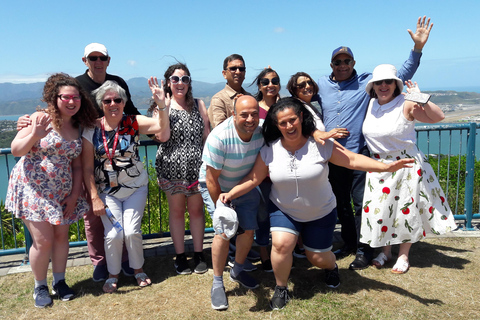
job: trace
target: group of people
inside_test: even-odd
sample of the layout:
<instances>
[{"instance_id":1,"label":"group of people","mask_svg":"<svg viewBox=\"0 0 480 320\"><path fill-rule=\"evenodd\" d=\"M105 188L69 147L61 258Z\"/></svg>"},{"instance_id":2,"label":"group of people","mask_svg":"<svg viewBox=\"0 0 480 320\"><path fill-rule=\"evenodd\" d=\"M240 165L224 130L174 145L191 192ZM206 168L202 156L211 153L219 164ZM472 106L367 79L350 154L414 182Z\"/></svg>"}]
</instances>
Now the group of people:
<instances>
[{"instance_id":1,"label":"group of people","mask_svg":"<svg viewBox=\"0 0 480 320\"><path fill-rule=\"evenodd\" d=\"M12 144L12 154L23 157L12 171L5 207L23 220L34 238L30 258L35 280L35 307L52 305L46 278L50 257L53 265L53 294L66 302L75 295L65 281L65 269L68 253L68 225L84 216L89 254L94 265L93 281L105 281L103 289L107 294L117 291L120 272L135 277L140 287L151 285L151 280L143 270L141 223L146 201L148 177L137 151L139 134L148 134L160 143L155 162L159 186L168 197L170 230L176 254L174 265L177 274L204 273L209 269L203 252L204 208L215 218L215 205L221 202L235 210L238 229L232 245L224 230L217 229L212 244L213 283L211 290L211 307L217 310L228 309L228 301L223 281L223 273L229 254L233 255L229 278L249 289L256 289L260 282L246 272L249 254L254 239L260 247L260 257L265 270L272 270L277 284L269 307L281 310L289 301L288 280L296 247L315 266L325 270L325 284L334 289L341 284L336 260L357 253L349 269L363 269L371 264L381 268L392 258L391 245L401 244L392 273L406 273L410 266L408 256L411 245L429 233L440 234L456 228L453 217L434 173L415 144L414 121L433 123L443 120L444 114L432 101L424 104L406 100L402 94L404 82L408 92L419 92L418 86L410 81L419 65L421 53L433 25L424 17L418 19L416 32L408 30L415 45L399 72L393 65L380 65L371 73L357 74L352 49L343 46L334 50L331 59L332 74L321 78L317 84L306 72L298 72L290 78L286 87L293 97L280 98L280 76L269 65L253 80L259 90L253 97L242 88L247 68L242 56L234 53L224 60L222 73L227 82L225 88L213 96L208 110L201 99L193 99L191 74L185 64L178 63L168 67L160 84L154 76L147 80L152 94L151 117L142 116L132 104L128 87L122 78L105 73L110 60L106 46L96 43L87 45L82 59L89 69L76 79L64 74L55 74L47 80L44 90L45 109L19 119L19 132ZM185 209L189 213L194 252L192 269L185 253ZM332 253L333 232L338 218L342 226L343 247ZM374 259L374 247L383 249Z\"/></svg>"}]
</instances>

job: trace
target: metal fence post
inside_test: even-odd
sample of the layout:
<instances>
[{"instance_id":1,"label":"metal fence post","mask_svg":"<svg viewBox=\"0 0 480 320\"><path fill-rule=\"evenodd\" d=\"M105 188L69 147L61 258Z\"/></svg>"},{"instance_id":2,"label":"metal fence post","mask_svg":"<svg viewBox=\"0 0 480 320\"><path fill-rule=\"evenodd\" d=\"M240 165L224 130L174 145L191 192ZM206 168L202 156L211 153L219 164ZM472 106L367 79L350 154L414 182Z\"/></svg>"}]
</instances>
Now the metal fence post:
<instances>
[{"instance_id":1,"label":"metal fence post","mask_svg":"<svg viewBox=\"0 0 480 320\"><path fill-rule=\"evenodd\" d=\"M474 230L472 225L473 211L473 199L474 179L475 151L476 129L476 123L470 123L468 136L467 139L466 169L465 188L465 193L464 212L466 219L465 230Z\"/></svg>"}]
</instances>

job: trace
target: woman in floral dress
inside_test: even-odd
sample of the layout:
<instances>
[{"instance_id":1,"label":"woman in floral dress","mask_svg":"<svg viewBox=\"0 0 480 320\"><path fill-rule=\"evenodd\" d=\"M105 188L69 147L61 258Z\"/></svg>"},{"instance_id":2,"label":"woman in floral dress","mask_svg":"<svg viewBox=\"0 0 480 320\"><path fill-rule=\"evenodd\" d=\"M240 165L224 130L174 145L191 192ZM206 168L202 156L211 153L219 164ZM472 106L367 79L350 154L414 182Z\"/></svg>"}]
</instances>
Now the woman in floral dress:
<instances>
[{"instance_id":1,"label":"woman in floral dress","mask_svg":"<svg viewBox=\"0 0 480 320\"><path fill-rule=\"evenodd\" d=\"M363 207L360 241L374 247L383 247L383 251L372 261L375 266L381 267L392 258L391 245L400 244L398 259L392 270L393 273L405 273L410 267L408 256L411 245L425 237L427 233L436 234L443 234L456 228L452 213L447 203L446 198L433 171L422 152L416 146L415 122L435 123L443 120L444 114L438 106L431 102L421 105L411 101L407 101L401 93L403 89L403 83L396 75L396 68L391 65L378 65L373 72L373 76L365 88L372 98L363 126L363 132L372 157L386 163L405 158L412 158L416 160L413 166L393 173L367 173ZM420 92L417 86L407 81L408 90Z\"/></svg>"},{"instance_id":2,"label":"woman in floral dress","mask_svg":"<svg viewBox=\"0 0 480 320\"><path fill-rule=\"evenodd\" d=\"M20 130L11 145L12 155L22 157L13 169L10 177L5 208L23 220L33 238L33 244L28 254L35 280L34 298L36 307L42 308L53 303L48 291L47 276L48 265L51 257L53 276L53 294L65 301L73 299L74 293L65 282L65 272L69 248L68 237L69 225L77 221L88 209L88 205L82 194L82 174L80 154L82 149L81 128L93 126L97 113L87 96L76 80L68 75L59 73L51 76L46 82L43 93L43 101L48 104L47 108L32 115L30 125Z\"/></svg>"}]
</instances>

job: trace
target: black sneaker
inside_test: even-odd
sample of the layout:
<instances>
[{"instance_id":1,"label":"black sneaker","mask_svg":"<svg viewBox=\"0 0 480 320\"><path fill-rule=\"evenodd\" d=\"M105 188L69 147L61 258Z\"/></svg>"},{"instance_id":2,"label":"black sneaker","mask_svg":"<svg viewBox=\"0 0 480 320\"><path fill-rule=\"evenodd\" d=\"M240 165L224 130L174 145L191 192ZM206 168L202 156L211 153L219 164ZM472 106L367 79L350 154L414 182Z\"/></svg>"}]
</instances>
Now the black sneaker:
<instances>
[{"instance_id":1,"label":"black sneaker","mask_svg":"<svg viewBox=\"0 0 480 320\"><path fill-rule=\"evenodd\" d=\"M306 258L305 248L301 248L297 245L296 244L293 254L293 256L297 258L302 258L300 259Z\"/></svg>"},{"instance_id":2,"label":"black sneaker","mask_svg":"<svg viewBox=\"0 0 480 320\"><path fill-rule=\"evenodd\" d=\"M48 287L46 285L42 285L40 286L35 288L34 290L33 297L35 301L35 307L40 308L44 308L52 305L54 303L53 302L49 293Z\"/></svg>"},{"instance_id":3,"label":"black sneaker","mask_svg":"<svg viewBox=\"0 0 480 320\"><path fill-rule=\"evenodd\" d=\"M194 263L195 265L194 272L198 274L202 274L206 272L207 272L208 268L207 265L203 252L195 252L194 255Z\"/></svg>"},{"instance_id":4,"label":"black sneaker","mask_svg":"<svg viewBox=\"0 0 480 320\"><path fill-rule=\"evenodd\" d=\"M252 277L243 270L236 276L234 276L232 272L234 270L230 270L230 279L240 284L244 287L248 289L255 289L259 287L259 284L257 280Z\"/></svg>"},{"instance_id":5,"label":"black sneaker","mask_svg":"<svg viewBox=\"0 0 480 320\"><path fill-rule=\"evenodd\" d=\"M52 294L52 295L57 296L60 300L64 301L68 301L74 298L75 294L75 292L66 284L65 280L61 280L55 285L53 285Z\"/></svg>"},{"instance_id":6,"label":"black sneaker","mask_svg":"<svg viewBox=\"0 0 480 320\"><path fill-rule=\"evenodd\" d=\"M211 291L211 305L213 309L218 310L224 310L228 308L228 302L225 291L225 289L222 285L222 287L212 288Z\"/></svg>"},{"instance_id":7,"label":"black sneaker","mask_svg":"<svg viewBox=\"0 0 480 320\"><path fill-rule=\"evenodd\" d=\"M93 277L92 277L94 282L102 282L106 280L109 276L109 272L108 272L106 264L102 264L104 265L98 265L94 266Z\"/></svg>"},{"instance_id":8,"label":"black sneaker","mask_svg":"<svg viewBox=\"0 0 480 320\"><path fill-rule=\"evenodd\" d=\"M333 288L337 288L340 284L340 279L339 274L338 267L335 263L335 267L333 270L329 270L325 269L325 282L327 286L328 287Z\"/></svg>"},{"instance_id":9,"label":"black sneaker","mask_svg":"<svg viewBox=\"0 0 480 320\"><path fill-rule=\"evenodd\" d=\"M273 272L272 263L271 265L271 261L272 260L268 259L264 261L262 261L262 268L264 272L268 272L269 273Z\"/></svg>"},{"instance_id":10,"label":"black sneaker","mask_svg":"<svg viewBox=\"0 0 480 320\"><path fill-rule=\"evenodd\" d=\"M179 254L181 255L177 255L174 265L175 269L178 275L179 274L184 275L191 274L192 272L188 264L185 254Z\"/></svg>"},{"instance_id":11,"label":"black sneaker","mask_svg":"<svg viewBox=\"0 0 480 320\"><path fill-rule=\"evenodd\" d=\"M288 290L287 287L283 287L277 286L276 285L274 294L271 300L270 301L270 306L272 310L279 310L284 308L288 302L289 302L290 298L288 294Z\"/></svg>"}]
</instances>

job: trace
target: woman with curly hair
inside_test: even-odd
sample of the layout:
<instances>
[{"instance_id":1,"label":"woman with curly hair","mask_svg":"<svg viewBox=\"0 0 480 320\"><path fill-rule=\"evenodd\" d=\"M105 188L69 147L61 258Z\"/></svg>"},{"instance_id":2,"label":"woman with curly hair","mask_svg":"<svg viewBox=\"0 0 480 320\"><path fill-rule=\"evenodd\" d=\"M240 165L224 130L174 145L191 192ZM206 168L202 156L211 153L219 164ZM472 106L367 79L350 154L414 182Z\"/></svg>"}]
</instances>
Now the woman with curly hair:
<instances>
[{"instance_id":1,"label":"woman with curly hair","mask_svg":"<svg viewBox=\"0 0 480 320\"><path fill-rule=\"evenodd\" d=\"M31 117L31 124L19 131L10 146L13 156L22 157L13 169L10 178L5 207L23 221L32 235L33 241L29 256L35 280L34 298L36 307L43 308L52 304L46 278L50 257L52 261L53 281L52 293L64 301L73 299L74 293L65 282L65 272L69 248L68 237L69 225L77 221L88 209L88 204L82 194L82 174L80 154L82 150L81 130L85 127L91 127L95 124L96 111L77 81L66 74L60 73L51 76L46 82L43 92L43 100L48 105L46 109L35 112Z\"/></svg>"},{"instance_id":2,"label":"woman with curly hair","mask_svg":"<svg viewBox=\"0 0 480 320\"><path fill-rule=\"evenodd\" d=\"M103 292L112 293L117 290L117 284L120 271L123 247L125 242L129 257L129 266L134 269L134 275L140 288L150 285L151 281L143 271L144 258L143 253L141 226L148 190L148 175L138 154L139 134L154 134L160 131L165 124L158 120L139 115L123 115L125 104L128 98L124 89L114 81L107 81L93 92L98 105L102 106L104 114L102 118L97 119L95 127L85 131L83 135L84 149L82 153L84 182L87 192L91 199L94 214L101 217L104 226L106 259L109 276L103 287ZM159 98L159 106L165 107L163 96Z\"/></svg>"}]
</instances>

